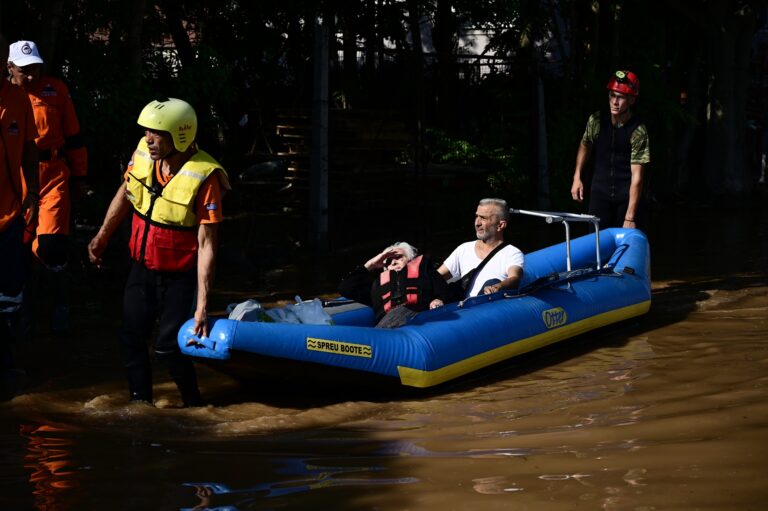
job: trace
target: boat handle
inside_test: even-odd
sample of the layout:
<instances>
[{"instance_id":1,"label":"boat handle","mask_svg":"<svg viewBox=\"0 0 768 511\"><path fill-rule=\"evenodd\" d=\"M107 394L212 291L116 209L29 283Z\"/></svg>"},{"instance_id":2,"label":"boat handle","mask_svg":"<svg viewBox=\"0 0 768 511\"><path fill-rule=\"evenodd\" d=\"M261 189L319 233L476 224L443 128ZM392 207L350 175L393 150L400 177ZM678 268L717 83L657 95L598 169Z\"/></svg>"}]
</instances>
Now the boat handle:
<instances>
[{"instance_id":1,"label":"boat handle","mask_svg":"<svg viewBox=\"0 0 768 511\"><path fill-rule=\"evenodd\" d=\"M600 220L597 216L576 213L558 212L539 211L525 210L512 208L508 211L512 214L520 214L545 218L547 224L559 223L563 223L565 228L566 246L566 268L569 272L572 270L570 244L570 222L585 222L590 223L594 226L595 232L596 269L599 270L602 266L600 252L599 225Z\"/></svg>"}]
</instances>

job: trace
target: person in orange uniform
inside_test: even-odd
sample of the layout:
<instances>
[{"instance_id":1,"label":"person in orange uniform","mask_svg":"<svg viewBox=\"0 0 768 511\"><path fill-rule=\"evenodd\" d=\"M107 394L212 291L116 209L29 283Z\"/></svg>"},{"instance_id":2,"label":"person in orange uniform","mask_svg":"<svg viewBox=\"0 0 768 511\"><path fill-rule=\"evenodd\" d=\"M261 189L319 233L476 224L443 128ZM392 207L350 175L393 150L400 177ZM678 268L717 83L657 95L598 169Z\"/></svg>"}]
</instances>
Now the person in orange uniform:
<instances>
[{"instance_id":1,"label":"person in orange uniform","mask_svg":"<svg viewBox=\"0 0 768 511\"><path fill-rule=\"evenodd\" d=\"M181 353L177 340L178 330L193 315L195 333L203 338L208 336L207 311L208 293L213 281L218 240L218 225L223 219L221 200L223 193L230 188L227 175L222 166L196 145L197 117L192 106L180 99L166 98L153 101L144 107L137 121L145 130L124 176L124 180L111 202L102 225L88 246L90 261L101 266L103 253L110 238L124 219L132 212L132 224L129 245L132 263L124 293L123 320L120 335L121 352L131 401L153 403L152 372L147 343L157 322L159 328L154 347L156 358L165 364L179 390L185 407L203 405L192 360Z\"/></svg>"},{"instance_id":2,"label":"person in orange uniform","mask_svg":"<svg viewBox=\"0 0 768 511\"><path fill-rule=\"evenodd\" d=\"M0 400L13 397L15 376L12 346L16 321L23 297L27 265L23 240L25 225L36 221L39 194L37 152L34 141L37 135L31 106L29 100L22 90L5 79L0 79ZM7 62L7 42L0 34L0 68Z\"/></svg>"},{"instance_id":3,"label":"person in orange uniform","mask_svg":"<svg viewBox=\"0 0 768 511\"><path fill-rule=\"evenodd\" d=\"M71 193L81 194L88 165L88 155L80 131L80 126L73 103L66 85L58 79L42 75L43 61L34 42L21 40L10 45L8 63L12 83L24 88L32 104L38 136L35 142L38 150L39 160L40 203L37 227L28 234L33 237L32 250L48 271L54 306L51 329L60 332L68 330L69 316L65 268L68 261L70 225Z\"/></svg>"}]
</instances>

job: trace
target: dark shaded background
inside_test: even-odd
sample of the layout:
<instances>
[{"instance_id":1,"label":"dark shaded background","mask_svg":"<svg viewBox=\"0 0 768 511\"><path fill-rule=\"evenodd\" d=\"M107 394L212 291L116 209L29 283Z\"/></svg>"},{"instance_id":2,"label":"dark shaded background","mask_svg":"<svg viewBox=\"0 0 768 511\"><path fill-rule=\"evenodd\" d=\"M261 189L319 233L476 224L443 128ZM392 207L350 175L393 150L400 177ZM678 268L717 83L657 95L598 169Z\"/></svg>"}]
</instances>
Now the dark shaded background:
<instances>
[{"instance_id":1,"label":"dark shaded background","mask_svg":"<svg viewBox=\"0 0 768 511\"><path fill-rule=\"evenodd\" d=\"M313 64L319 23L329 33L329 247L331 252L366 243L380 244L405 238L417 244L435 245L440 234L469 221L477 198L486 195L503 196L515 207L579 211L569 194L576 148L588 115L604 104L606 78L617 68L633 68L642 79L638 112L645 118L651 137L652 162L648 168L648 197L659 212L675 203L716 208L725 203L748 201L760 196L760 162L768 107L768 35L765 2L745 0L641 2L623 1L393 0L248 2L109 0L4 2L0 8L0 28L9 41L25 38L38 41L49 73L63 77L71 87L91 156L90 184L94 193L76 205L75 221L83 239L90 235L89 227L99 223L140 132L134 121L143 104L160 95L182 97L195 105L200 118L199 143L226 165L235 185L225 204L228 221L222 241L240 263L262 268L297 257L313 257L309 215ZM486 35L490 44L480 56L467 49L474 31Z\"/></svg>"}]
</instances>

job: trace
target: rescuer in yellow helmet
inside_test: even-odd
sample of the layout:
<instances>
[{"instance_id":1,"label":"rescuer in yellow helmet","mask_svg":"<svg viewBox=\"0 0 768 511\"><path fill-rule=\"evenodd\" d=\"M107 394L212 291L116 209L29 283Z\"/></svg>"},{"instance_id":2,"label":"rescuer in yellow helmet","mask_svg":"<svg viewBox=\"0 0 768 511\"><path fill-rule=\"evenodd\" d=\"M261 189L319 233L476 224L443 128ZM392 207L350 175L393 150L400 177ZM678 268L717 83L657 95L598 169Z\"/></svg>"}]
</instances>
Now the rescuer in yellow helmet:
<instances>
[{"instance_id":1,"label":"rescuer in yellow helmet","mask_svg":"<svg viewBox=\"0 0 768 511\"><path fill-rule=\"evenodd\" d=\"M132 263L124 294L123 323L120 332L121 353L132 401L153 403L150 356L146 345L156 324L160 323L154 348L157 359L166 365L181 394L184 406L199 406L203 404L192 362L181 353L177 343L177 332L194 311L195 333L203 337L208 336L207 311L208 293L213 281L219 224L223 220L221 202L222 194L230 188L227 175L219 163L195 144L198 123L194 109L185 100L165 98L149 102L141 112L137 121L144 129L144 136L139 142L127 167L124 180L111 202L102 225L88 246L90 261L99 266L109 239L125 217L132 212L132 223L129 247Z\"/></svg>"}]
</instances>

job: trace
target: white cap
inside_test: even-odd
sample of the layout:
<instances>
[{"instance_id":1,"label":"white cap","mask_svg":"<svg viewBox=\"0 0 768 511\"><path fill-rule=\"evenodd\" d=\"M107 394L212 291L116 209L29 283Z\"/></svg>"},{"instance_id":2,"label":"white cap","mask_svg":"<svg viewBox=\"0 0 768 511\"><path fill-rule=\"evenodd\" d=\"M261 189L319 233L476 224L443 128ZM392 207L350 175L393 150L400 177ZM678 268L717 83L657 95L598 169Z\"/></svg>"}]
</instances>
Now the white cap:
<instances>
[{"instance_id":1,"label":"white cap","mask_svg":"<svg viewBox=\"0 0 768 511\"><path fill-rule=\"evenodd\" d=\"M8 60L17 66L22 67L32 64L42 64L43 60L40 56L37 46L34 42L30 41L21 40L10 45Z\"/></svg>"}]
</instances>

